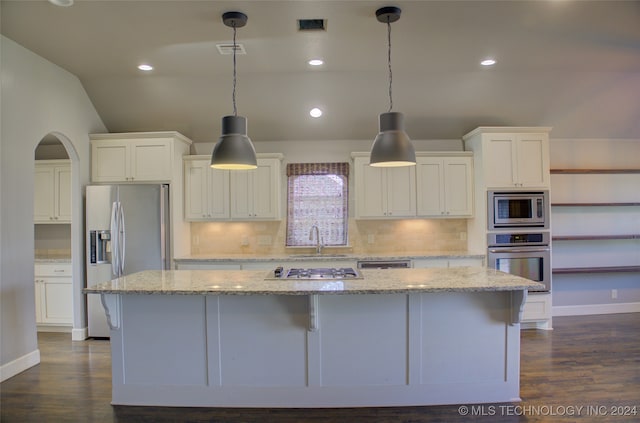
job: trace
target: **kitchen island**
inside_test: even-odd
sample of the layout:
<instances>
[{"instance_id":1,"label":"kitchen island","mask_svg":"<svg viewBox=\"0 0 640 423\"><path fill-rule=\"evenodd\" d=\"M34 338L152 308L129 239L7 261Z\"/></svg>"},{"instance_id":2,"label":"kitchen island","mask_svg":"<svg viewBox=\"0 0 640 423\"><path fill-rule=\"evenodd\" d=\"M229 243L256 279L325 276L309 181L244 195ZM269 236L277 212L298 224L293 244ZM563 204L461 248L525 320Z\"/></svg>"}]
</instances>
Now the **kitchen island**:
<instances>
[{"instance_id":1,"label":"kitchen island","mask_svg":"<svg viewBox=\"0 0 640 423\"><path fill-rule=\"evenodd\" d=\"M113 404L130 405L228 407L342 407L423 405L519 401L520 316L527 289L542 289L542 284L480 266L459 268L364 270L362 280L269 280L273 272L209 270L145 271L86 288L86 294L100 294L111 326Z\"/></svg>"}]
</instances>

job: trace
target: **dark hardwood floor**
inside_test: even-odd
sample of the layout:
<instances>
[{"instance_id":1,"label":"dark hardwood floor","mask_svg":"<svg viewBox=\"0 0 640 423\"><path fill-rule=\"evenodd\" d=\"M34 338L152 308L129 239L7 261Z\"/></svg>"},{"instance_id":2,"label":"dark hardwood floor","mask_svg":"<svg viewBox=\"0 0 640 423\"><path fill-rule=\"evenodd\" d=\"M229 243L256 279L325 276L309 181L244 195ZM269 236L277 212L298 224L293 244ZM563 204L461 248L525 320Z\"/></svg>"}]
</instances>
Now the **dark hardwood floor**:
<instances>
[{"instance_id":1,"label":"dark hardwood floor","mask_svg":"<svg viewBox=\"0 0 640 423\"><path fill-rule=\"evenodd\" d=\"M110 358L109 343L100 339L73 343L68 334L40 333L38 338L42 359L40 364L0 384L1 422L265 422L468 422L556 422L640 422L640 313L554 318L554 331L522 331L521 378L521 403L464 405L469 413L465 415L461 405L426 407L328 409L224 409L141 407L110 406Z\"/></svg>"}]
</instances>

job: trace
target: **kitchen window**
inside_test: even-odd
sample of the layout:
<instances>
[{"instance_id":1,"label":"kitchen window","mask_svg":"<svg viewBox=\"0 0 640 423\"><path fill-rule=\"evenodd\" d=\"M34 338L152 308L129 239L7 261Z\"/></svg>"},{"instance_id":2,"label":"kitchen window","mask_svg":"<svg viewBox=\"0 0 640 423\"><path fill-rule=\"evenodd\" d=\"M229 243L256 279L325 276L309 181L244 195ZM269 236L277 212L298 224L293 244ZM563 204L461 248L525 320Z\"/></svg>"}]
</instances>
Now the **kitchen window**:
<instances>
[{"instance_id":1,"label":"kitchen window","mask_svg":"<svg viewBox=\"0 0 640 423\"><path fill-rule=\"evenodd\" d=\"M348 185L349 163L293 163L287 165L287 184L288 188L287 211L287 225L286 246L316 246L316 238L310 239L311 229L315 224L318 228L324 246L347 246L348 236L347 226L348 220Z\"/></svg>"}]
</instances>

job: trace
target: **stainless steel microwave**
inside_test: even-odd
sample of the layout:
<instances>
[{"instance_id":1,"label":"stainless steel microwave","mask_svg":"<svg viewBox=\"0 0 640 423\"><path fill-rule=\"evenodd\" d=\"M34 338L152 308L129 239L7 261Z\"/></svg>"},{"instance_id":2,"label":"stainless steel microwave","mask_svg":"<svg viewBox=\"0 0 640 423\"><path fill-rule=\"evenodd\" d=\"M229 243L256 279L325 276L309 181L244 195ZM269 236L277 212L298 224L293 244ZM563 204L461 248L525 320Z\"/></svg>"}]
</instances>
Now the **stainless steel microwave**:
<instances>
[{"instance_id":1,"label":"stainless steel microwave","mask_svg":"<svg viewBox=\"0 0 640 423\"><path fill-rule=\"evenodd\" d=\"M488 191L488 229L491 230L503 228L541 228L545 229L549 227L549 208L548 191L525 192L507 191Z\"/></svg>"}]
</instances>

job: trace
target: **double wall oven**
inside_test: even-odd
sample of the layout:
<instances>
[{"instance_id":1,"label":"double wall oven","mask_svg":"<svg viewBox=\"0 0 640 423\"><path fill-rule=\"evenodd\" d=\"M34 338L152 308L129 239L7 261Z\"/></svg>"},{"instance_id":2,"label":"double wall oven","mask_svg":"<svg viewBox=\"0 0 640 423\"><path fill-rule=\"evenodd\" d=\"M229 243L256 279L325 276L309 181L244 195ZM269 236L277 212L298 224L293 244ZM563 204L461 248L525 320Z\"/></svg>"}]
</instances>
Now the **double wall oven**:
<instances>
[{"instance_id":1,"label":"double wall oven","mask_svg":"<svg viewBox=\"0 0 640 423\"><path fill-rule=\"evenodd\" d=\"M506 192L488 191L488 233L487 237L488 253L488 266L504 272L520 276L542 283L545 287L544 292L549 292L551 288L551 249L550 244L548 191L526 192Z\"/></svg>"}]
</instances>

